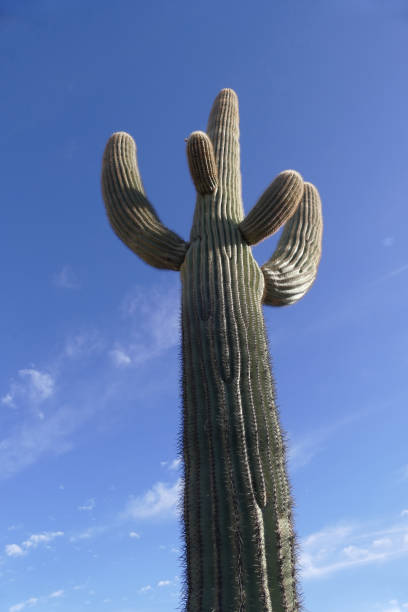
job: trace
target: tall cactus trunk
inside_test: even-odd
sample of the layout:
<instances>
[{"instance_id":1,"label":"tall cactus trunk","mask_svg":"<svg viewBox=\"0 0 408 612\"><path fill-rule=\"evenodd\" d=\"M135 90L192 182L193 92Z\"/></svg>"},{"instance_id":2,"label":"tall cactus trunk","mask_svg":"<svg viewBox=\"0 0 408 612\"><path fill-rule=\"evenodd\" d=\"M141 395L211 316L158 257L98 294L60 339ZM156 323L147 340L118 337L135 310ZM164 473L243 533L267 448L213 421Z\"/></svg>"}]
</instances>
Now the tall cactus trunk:
<instances>
[{"instance_id":1,"label":"tall cactus trunk","mask_svg":"<svg viewBox=\"0 0 408 612\"><path fill-rule=\"evenodd\" d=\"M134 142L127 133L115 133L107 144L104 157L102 187L108 215L113 228L125 244L152 266L180 271L182 283L183 427L184 482L184 517L186 572L186 612L299 612L295 566L295 546L291 510L292 505L285 465L285 453L277 410L261 303L279 307L296 302L307 292L315 279L320 258L322 229L320 200L317 190L294 171L282 172L269 186L248 215L244 217L241 195L238 100L234 91L226 89L215 99L206 132L194 132L187 141L187 153L192 177L198 194L189 244L162 224L144 192L138 169ZM285 223L285 227L274 255L260 268L253 257L250 246L271 235Z\"/></svg>"},{"instance_id":2,"label":"tall cactus trunk","mask_svg":"<svg viewBox=\"0 0 408 612\"><path fill-rule=\"evenodd\" d=\"M183 444L185 475L184 515L188 588L187 612L211 611L252 612L268 611L279 612L297 610L297 599L294 577L294 542L291 518L291 501L285 467L284 451L276 406L261 304L264 287L263 274L243 240L237 225L227 220L205 224L207 210L200 222L200 235L194 235L182 269L183 296L182 301L184 415ZM202 195L202 209L215 209L215 197Z\"/></svg>"}]
</instances>

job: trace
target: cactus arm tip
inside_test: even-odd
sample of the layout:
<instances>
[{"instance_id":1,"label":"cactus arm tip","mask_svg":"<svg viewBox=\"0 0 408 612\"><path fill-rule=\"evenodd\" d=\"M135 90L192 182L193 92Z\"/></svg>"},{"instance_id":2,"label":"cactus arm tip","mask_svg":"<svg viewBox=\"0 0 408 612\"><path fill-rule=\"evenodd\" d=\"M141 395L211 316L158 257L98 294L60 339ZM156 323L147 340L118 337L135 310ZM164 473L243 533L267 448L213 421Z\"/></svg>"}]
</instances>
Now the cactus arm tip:
<instances>
[{"instance_id":1,"label":"cactus arm tip","mask_svg":"<svg viewBox=\"0 0 408 612\"><path fill-rule=\"evenodd\" d=\"M188 245L176 234L163 225L145 194L137 162L136 145L132 137L125 132L117 132L112 135L108 141L104 152L102 170L102 192L108 217L113 229L118 236L127 246L147 263L157 268L179 270L183 262Z\"/></svg>"},{"instance_id":2,"label":"cactus arm tip","mask_svg":"<svg viewBox=\"0 0 408 612\"><path fill-rule=\"evenodd\" d=\"M319 192L313 184L305 182L302 200L295 213L285 226L277 247L271 258L261 268L264 275L265 285L263 299L265 305L280 306L293 304L303 297L311 287L316 277L321 255L323 225Z\"/></svg>"},{"instance_id":3,"label":"cactus arm tip","mask_svg":"<svg viewBox=\"0 0 408 612\"><path fill-rule=\"evenodd\" d=\"M285 223L290 219L295 212L301 200L303 193L303 180L300 174L293 170L287 170L280 173L264 192L250 212L240 224L239 228L247 244L252 245L256 244L274 233Z\"/></svg>"},{"instance_id":4,"label":"cactus arm tip","mask_svg":"<svg viewBox=\"0 0 408 612\"><path fill-rule=\"evenodd\" d=\"M187 140L187 154L190 171L192 178L198 193L203 195L211 193L215 191L218 185L218 174L214 154L213 146L211 141L207 134L201 131L196 131L191 134Z\"/></svg>"}]
</instances>

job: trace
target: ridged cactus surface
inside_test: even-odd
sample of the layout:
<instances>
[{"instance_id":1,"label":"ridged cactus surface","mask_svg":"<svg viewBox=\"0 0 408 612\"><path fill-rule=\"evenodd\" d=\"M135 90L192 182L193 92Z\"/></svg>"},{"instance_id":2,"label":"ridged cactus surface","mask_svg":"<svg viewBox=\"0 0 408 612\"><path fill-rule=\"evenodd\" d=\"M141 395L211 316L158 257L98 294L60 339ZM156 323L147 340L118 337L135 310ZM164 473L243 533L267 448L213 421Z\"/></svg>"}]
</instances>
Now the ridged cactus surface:
<instances>
[{"instance_id":1,"label":"ridged cactus surface","mask_svg":"<svg viewBox=\"0 0 408 612\"><path fill-rule=\"evenodd\" d=\"M233 90L225 89L216 98L209 119L207 132L193 132L187 142L188 163L198 193L189 244L164 227L145 195L137 166L135 143L126 133L115 133L108 142L104 155L102 185L108 215L113 228L126 245L152 266L181 271L182 289L184 517L187 612L298 612L300 608L296 581L295 540L292 518L292 503L286 470L285 451L276 404L261 303L278 306L294 303L306 293L315 279L320 258L322 227L320 199L316 188L294 171L282 172L266 190L249 214L244 218L241 190L238 100ZM253 257L250 247L275 232L285 223L282 236L272 257L260 268Z\"/></svg>"}]
</instances>

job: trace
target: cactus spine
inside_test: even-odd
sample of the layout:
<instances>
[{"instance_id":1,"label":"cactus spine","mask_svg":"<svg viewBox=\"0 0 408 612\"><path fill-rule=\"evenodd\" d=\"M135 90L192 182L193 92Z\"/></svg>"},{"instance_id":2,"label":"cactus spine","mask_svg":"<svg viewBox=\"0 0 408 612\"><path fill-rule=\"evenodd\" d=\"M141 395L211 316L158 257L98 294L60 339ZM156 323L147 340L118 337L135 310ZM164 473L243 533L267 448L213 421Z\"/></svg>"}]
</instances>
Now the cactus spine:
<instances>
[{"instance_id":1,"label":"cactus spine","mask_svg":"<svg viewBox=\"0 0 408 612\"><path fill-rule=\"evenodd\" d=\"M180 271L182 283L184 519L186 570L186 612L298 612L300 608L296 582L295 539L292 518L292 503L286 470L284 445L277 410L261 303L278 306L294 303L306 293L315 279L320 258L322 227L320 199L317 190L294 171L282 172L266 190L249 214L244 218L241 194L238 99L233 90L225 89L216 98L208 122L207 132L193 132L187 142L187 153L191 174L198 193L189 244L163 226L145 195L137 166L135 144L127 133L115 133L108 142L104 155L102 185L106 208L112 227L125 244L152 266ZM260 268L253 257L250 246L269 236L285 223L284 231L273 256Z\"/></svg>"}]
</instances>

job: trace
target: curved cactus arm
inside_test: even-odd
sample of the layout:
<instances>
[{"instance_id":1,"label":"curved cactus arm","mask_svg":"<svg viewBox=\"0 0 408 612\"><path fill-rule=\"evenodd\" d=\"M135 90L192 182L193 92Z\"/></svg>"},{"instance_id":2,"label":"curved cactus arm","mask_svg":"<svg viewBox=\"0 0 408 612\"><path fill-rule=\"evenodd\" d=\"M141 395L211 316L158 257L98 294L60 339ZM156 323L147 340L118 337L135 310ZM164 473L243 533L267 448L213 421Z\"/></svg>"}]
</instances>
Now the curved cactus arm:
<instances>
[{"instance_id":1,"label":"curved cactus arm","mask_svg":"<svg viewBox=\"0 0 408 612\"><path fill-rule=\"evenodd\" d=\"M264 192L250 212L240 224L239 228L244 238L249 245L253 245L261 241L274 233L293 216L302 198L304 186L302 176L294 170L288 170L279 174Z\"/></svg>"},{"instance_id":2,"label":"curved cactus arm","mask_svg":"<svg viewBox=\"0 0 408 612\"><path fill-rule=\"evenodd\" d=\"M205 132L197 131L191 134L187 141L187 154L190 171L193 181L198 193L202 195L209 194L216 190L218 183L218 175L212 142Z\"/></svg>"},{"instance_id":3,"label":"curved cactus arm","mask_svg":"<svg viewBox=\"0 0 408 612\"><path fill-rule=\"evenodd\" d=\"M273 255L262 267L265 283L263 303L267 305L278 306L288 305L294 303L303 297L315 280L321 255L322 231L323 227L321 209L321 203L318 191L311 183L305 183L302 200L296 212L285 226L277 247Z\"/></svg>"},{"instance_id":4,"label":"curved cactus arm","mask_svg":"<svg viewBox=\"0 0 408 612\"><path fill-rule=\"evenodd\" d=\"M119 132L112 135L106 146L103 159L102 180L102 190L108 217L112 227L117 235L127 246L147 263L155 267L164 269L179 270L183 262L188 245L184 240L163 225L159 219L153 207L146 197L138 169L135 143L131 136L124 132Z\"/></svg>"}]
</instances>

